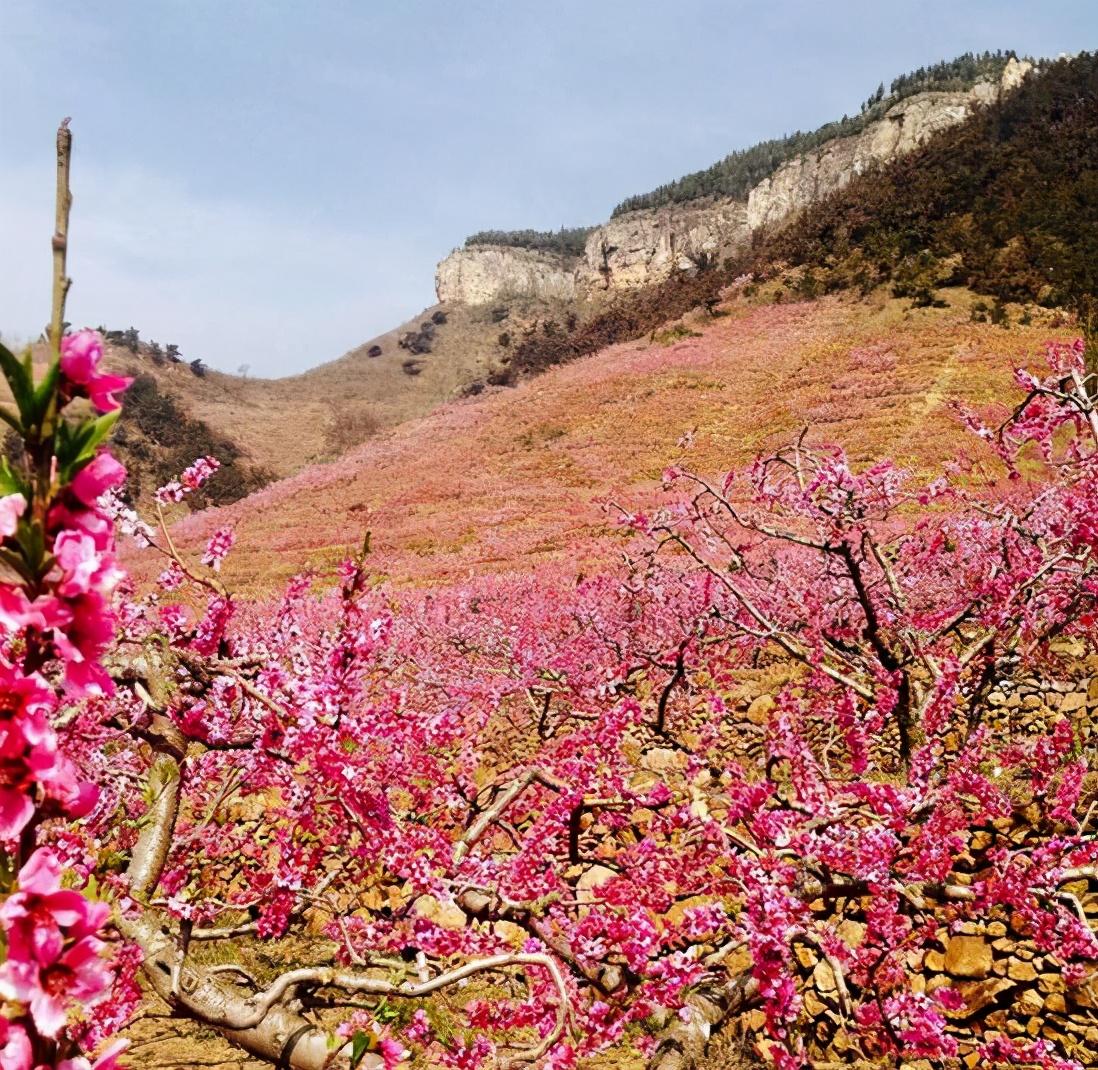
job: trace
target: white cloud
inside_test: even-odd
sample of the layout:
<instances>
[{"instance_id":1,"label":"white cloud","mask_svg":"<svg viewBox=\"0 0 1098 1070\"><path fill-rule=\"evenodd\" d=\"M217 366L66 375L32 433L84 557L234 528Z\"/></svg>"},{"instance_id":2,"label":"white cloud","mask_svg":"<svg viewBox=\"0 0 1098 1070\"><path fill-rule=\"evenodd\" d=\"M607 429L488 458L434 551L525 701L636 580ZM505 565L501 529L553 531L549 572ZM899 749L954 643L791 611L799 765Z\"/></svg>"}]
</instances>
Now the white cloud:
<instances>
[{"instance_id":1,"label":"white cloud","mask_svg":"<svg viewBox=\"0 0 1098 1070\"><path fill-rule=\"evenodd\" d=\"M137 326L145 337L178 344L187 358L199 357L228 371L247 361L256 374L288 374L331 359L419 310L408 306L408 293L421 293L424 305L431 300L430 253L411 249L406 241L294 218L291 211L229 198L214 200L193 195L183 184L144 170L86 166L75 173L69 267L73 282L67 317L76 325ZM8 336L37 334L48 317L53 178L16 167L0 173L0 310L0 329Z\"/></svg>"}]
</instances>

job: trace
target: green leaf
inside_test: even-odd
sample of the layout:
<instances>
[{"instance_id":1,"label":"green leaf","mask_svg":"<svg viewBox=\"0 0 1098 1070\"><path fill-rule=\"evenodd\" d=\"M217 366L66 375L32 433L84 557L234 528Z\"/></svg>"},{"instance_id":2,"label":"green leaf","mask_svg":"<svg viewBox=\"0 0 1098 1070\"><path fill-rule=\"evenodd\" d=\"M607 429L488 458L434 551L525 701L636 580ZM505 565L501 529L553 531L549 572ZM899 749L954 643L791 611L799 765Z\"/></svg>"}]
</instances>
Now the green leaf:
<instances>
[{"instance_id":1,"label":"green leaf","mask_svg":"<svg viewBox=\"0 0 1098 1070\"><path fill-rule=\"evenodd\" d=\"M16 535L23 557L35 580L41 574L41 568L45 554L45 538L40 522L21 519L18 524Z\"/></svg>"},{"instance_id":2,"label":"green leaf","mask_svg":"<svg viewBox=\"0 0 1098 1070\"><path fill-rule=\"evenodd\" d=\"M55 453L58 459L59 475L62 485L70 482L77 472L93 459L100 444L107 438L118 419L121 410L116 410L94 419L88 419L75 425L63 421L58 425L55 443Z\"/></svg>"},{"instance_id":3,"label":"green leaf","mask_svg":"<svg viewBox=\"0 0 1098 1070\"><path fill-rule=\"evenodd\" d=\"M0 367L8 383L25 426L34 423L32 418L35 405L32 378L25 366L4 346L0 343Z\"/></svg>"},{"instance_id":4,"label":"green leaf","mask_svg":"<svg viewBox=\"0 0 1098 1070\"><path fill-rule=\"evenodd\" d=\"M60 373L59 361L54 359L49 366L42 381L34 390L34 424L41 424L46 414L47 409L57 389Z\"/></svg>"},{"instance_id":5,"label":"green leaf","mask_svg":"<svg viewBox=\"0 0 1098 1070\"><path fill-rule=\"evenodd\" d=\"M72 433L69 424L63 420L60 420L55 431L54 452L58 460L59 467L63 467L70 462L75 452L72 447Z\"/></svg>"},{"instance_id":6,"label":"green leaf","mask_svg":"<svg viewBox=\"0 0 1098 1070\"><path fill-rule=\"evenodd\" d=\"M4 547L0 547L0 563L6 564L27 582L33 583L37 580L37 576L21 555Z\"/></svg>"},{"instance_id":7,"label":"green leaf","mask_svg":"<svg viewBox=\"0 0 1098 1070\"><path fill-rule=\"evenodd\" d=\"M30 500L30 492L22 479L12 468L7 458L0 456L0 497L15 493L21 493L25 499Z\"/></svg>"},{"instance_id":8,"label":"green leaf","mask_svg":"<svg viewBox=\"0 0 1098 1070\"><path fill-rule=\"evenodd\" d=\"M87 438L79 456L78 460L85 456L90 458L98 447L109 435L121 414L122 409L117 409L101 416L94 420L90 421L87 427Z\"/></svg>"},{"instance_id":9,"label":"green leaf","mask_svg":"<svg viewBox=\"0 0 1098 1070\"><path fill-rule=\"evenodd\" d=\"M370 1049L370 1038L368 1034L360 1030L353 1033L350 1060L352 1068L357 1067Z\"/></svg>"},{"instance_id":10,"label":"green leaf","mask_svg":"<svg viewBox=\"0 0 1098 1070\"><path fill-rule=\"evenodd\" d=\"M22 437L23 433L23 428L22 424L15 414L11 413L5 408L0 408L0 420L11 426L16 433Z\"/></svg>"}]
</instances>

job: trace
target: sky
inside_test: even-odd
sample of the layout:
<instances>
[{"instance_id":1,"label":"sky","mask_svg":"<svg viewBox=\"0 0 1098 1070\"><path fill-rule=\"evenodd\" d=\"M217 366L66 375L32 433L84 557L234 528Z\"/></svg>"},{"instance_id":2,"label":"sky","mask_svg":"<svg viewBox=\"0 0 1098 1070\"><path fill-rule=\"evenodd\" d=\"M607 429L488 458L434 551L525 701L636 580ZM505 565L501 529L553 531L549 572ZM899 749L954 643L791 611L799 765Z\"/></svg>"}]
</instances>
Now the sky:
<instances>
[{"instance_id":1,"label":"sky","mask_svg":"<svg viewBox=\"0 0 1098 1070\"><path fill-rule=\"evenodd\" d=\"M231 372L246 363L254 375L281 377L330 360L432 305L434 264L477 229L586 225L604 220L618 201L716 161L735 148L854 113L880 81L964 51L1002 48L1044 57L1098 48L1098 0L546 0L180 0L87 2L0 0L0 334L9 342L35 337L48 318L55 130L60 118L71 115L74 141L69 318L75 325L137 326L144 337L178 344L183 355Z\"/></svg>"}]
</instances>

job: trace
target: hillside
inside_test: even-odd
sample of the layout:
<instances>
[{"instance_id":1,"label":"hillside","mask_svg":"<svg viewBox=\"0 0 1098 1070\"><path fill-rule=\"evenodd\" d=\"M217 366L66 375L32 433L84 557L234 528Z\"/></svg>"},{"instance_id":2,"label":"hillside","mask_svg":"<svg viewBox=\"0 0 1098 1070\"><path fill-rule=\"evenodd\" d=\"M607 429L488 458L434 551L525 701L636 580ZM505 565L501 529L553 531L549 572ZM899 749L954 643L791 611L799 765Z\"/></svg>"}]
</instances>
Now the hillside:
<instances>
[{"instance_id":1,"label":"hillside","mask_svg":"<svg viewBox=\"0 0 1098 1070\"><path fill-rule=\"evenodd\" d=\"M927 304L934 284L962 281L986 290L992 251L1010 251L1003 274L1017 278L1005 298L1064 303L1064 285L1052 293L1021 283L1028 239L1012 240L1026 231L1032 207L990 227L981 219L1041 196L1033 172L1064 187L1060 204L1088 193L1070 184L1094 154L1088 126L1049 122L1055 99L1080 81L1089 59L1044 66L1026 79L1027 66L1003 54L943 65L897 79L890 94L869 101L859 117L795 139L754 178L762 181L738 193L747 199L713 202L708 186L700 200L682 195L689 182L599 227L549 234L484 232L438 266L440 305L306 374L275 380L193 372L186 363L172 363L148 347L114 347L110 363L119 370L140 376L116 439L139 495L180 469L195 452L213 452L228 462L219 484L195 504L225 504L304 466L329 461L373 437L489 383L512 383L555 364L652 331L692 308L710 303L737 274L749 269L764 277L784 261L811 267L790 284L804 296L854 283L867 291L898 276L894 291ZM986 250L981 271L960 272L946 245L965 232L953 224L913 237L896 208L908 202L899 192L916 179L925 201L953 220L972 210ZM954 154L986 155L993 128L1001 151L1027 161L1038 151L1042 162L986 165L1001 175L995 197L963 206L983 180L976 170L965 189L953 188ZM1063 252L1086 242L1083 229L1067 234L1061 225L1041 247L1041 256L1057 255L1057 281L1068 281ZM935 245L930 261L915 261L927 243ZM1027 114L1029 126L995 117ZM877 176L883 174L891 192L882 196ZM581 249L582 270L572 265Z\"/></svg>"},{"instance_id":2,"label":"hillside","mask_svg":"<svg viewBox=\"0 0 1098 1070\"><path fill-rule=\"evenodd\" d=\"M99 332L66 333L72 130L59 124L51 339L0 361L8 392L0 513L5 758L0 813L8 878L0 889L0 1070L206 1067L213 1070L960 1070L984 1065L1098 1070L1098 198L1098 54L1035 63L989 52L905 74L870 97L859 116L761 145L627 203L604 224L550 232L484 230L438 264L434 307L335 360L284 380L225 375L128 330L101 329L111 376L102 374ZM293 294L306 315L320 286Z\"/></svg>"},{"instance_id":3,"label":"hillside","mask_svg":"<svg viewBox=\"0 0 1098 1070\"><path fill-rule=\"evenodd\" d=\"M1098 162L1098 55L1085 52L1072 59L1058 61L1027 77L1014 90L973 110L964 120L937 131L926 143L853 174L786 220L760 227L750 242L720 264L711 263L620 294L570 332L528 339L516 350L508 367L512 377L533 373L627 339L641 337L688 310L712 302L737 279L774 280L801 297L842 289L867 294L881 285L919 305L933 304L937 286L966 284L986 295L984 315L1000 316L993 302L1021 301L1066 308L1088 319L1098 285L1094 275Z\"/></svg>"},{"instance_id":4,"label":"hillside","mask_svg":"<svg viewBox=\"0 0 1098 1070\"><path fill-rule=\"evenodd\" d=\"M188 363L172 363L141 347L135 352L115 344L108 351L108 362L115 371L138 377L114 440L132 473L131 489L139 496L172 476L199 453L213 452L229 465L220 482L201 502L223 504L302 467L333 459L379 432L423 415L499 369L500 335L509 330L517 339L545 310L518 301L499 308L433 308L336 359L297 376L275 379L234 376L211 370L196 375ZM407 334L419 335L415 352L398 344ZM430 324L430 338L424 338L424 324Z\"/></svg>"},{"instance_id":5,"label":"hillside","mask_svg":"<svg viewBox=\"0 0 1098 1070\"><path fill-rule=\"evenodd\" d=\"M178 528L183 542L195 549L222 523L237 527L237 548L227 565L229 582L267 587L301 568L331 564L372 530L374 570L399 582L431 583L460 575L521 568L555 560L574 572L617 552L616 524L604 504L610 498L634 510L659 501L658 481L665 466L683 456L680 438L693 431L689 465L711 473L751 458L763 445L786 441L806 425L813 440L843 442L861 464L889 452L917 467L952 456L959 438L949 399L981 403L1006 395L1012 361L1036 357L1048 336L1071 334L1043 313L1028 327L1003 328L971 321L971 295L956 290L949 307L909 311L903 300L847 301L834 298L795 304L733 298L715 320L697 313L655 341L618 345L518 385L452 404L379 436L333 465L309 468L229 508L193 515Z\"/></svg>"},{"instance_id":6,"label":"hillside","mask_svg":"<svg viewBox=\"0 0 1098 1070\"><path fill-rule=\"evenodd\" d=\"M1095 57L1086 54L1031 70L1009 57L969 64L958 82L944 65L938 75L898 81L896 91L865 108L854 132L785 161L742 202L662 204L619 215L601 227L553 234L485 232L439 265L439 288L444 303L309 373L278 380L235 377L170 363L147 349L111 351L114 368L140 377L116 439L139 495L177 471L197 452L212 452L227 461L227 471L199 504L225 504L306 466L320 464L487 384L514 383L550 367L653 332L693 309L714 306L723 289L744 273L774 279L800 297L851 287L864 295L879 287L919 305L932 304L941 285L965 284L995 298L1064 307L1085 313L1093 294L1096 153ZM584 241L599 270L573 273L569 260ZM606 289L592 292L587 284L601 273ZM999 319L1003 312L988 305L983 314ZM721 263L716 250L733 250Z\"/></svg>"},{"instance_id":7,"label":"hillside","mask_svg":"<svg viewBox=\"0 0 1098 1070\"><path fill-rule=\"evenodd\" d=\"M815 268L821 288L872 287L887 281L915 296L942 281L962 282L1001 300L1029 300L1086 311L1098 293L1098 55L1091 53L1054 63L1039 77L1028 78L1023 87L879 172L855 179L844 189L808 209L762 248L756 261L779 260Z\"/></svg>"}]
</instances>

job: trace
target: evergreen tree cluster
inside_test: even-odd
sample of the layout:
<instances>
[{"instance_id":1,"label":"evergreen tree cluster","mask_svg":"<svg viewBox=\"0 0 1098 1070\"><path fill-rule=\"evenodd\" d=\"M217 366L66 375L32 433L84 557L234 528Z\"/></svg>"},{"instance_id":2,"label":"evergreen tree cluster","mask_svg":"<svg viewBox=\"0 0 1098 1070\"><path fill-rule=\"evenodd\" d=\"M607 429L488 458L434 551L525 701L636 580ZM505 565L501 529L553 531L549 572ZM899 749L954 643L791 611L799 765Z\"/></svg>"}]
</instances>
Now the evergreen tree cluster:
<instances>
[{"instance_id":1,"label":"evergreen tree cluster","mask_svg":"<svg viewBox=\"0 0 1098 1070\"><path fill-rule=\"evenodd\" d=\"M649 193L626 198L613 210L613 216L636 210L715 197L745 198L752 187L770 176L787 160L817 148L831 140L856 134L905 98L927 91L963 91L983 79L998 80L1014 52L969 53L900 76L892 81L890 91L886 96L883 84L866 100L857 116L846 116L810 132L799 131L734 152L710 167L661 186Z\"/></svg>"},{"instance_id":2,"label":"evergreen tree cluster","mask_svg":"<svg viewBox=\"0 0 1098 1070\"><path fill-rule=\"evenodd\" d=\"M481 245L495 245L528 249L555 253L565 256L579 256L583 254L586 241L593 228L589 227L566 228L562 226L558 231L540 231L529 229L507 231L503 230L488 230L478 232L468 237L465 242L465 248Z\"/></svg>"},{"instance_id":3,"label":"evergreen tree cluster","mask_svg":"<svg viewBox=\"0 0 1098 1070\"><path fill-rule=\"evenodd\" d=\"M998 50L994 52L986 51L980 53L967 52L952 60L944 61L898 76L891 82L890 91L891 98L898 100L926 91L962 91L982 80L996 81L1000 78L1007 63L1016 54L1011 51Z\"/></svg>"}]
</instances>

